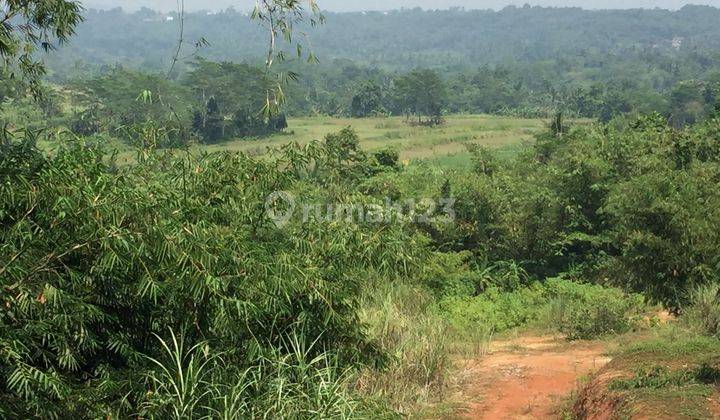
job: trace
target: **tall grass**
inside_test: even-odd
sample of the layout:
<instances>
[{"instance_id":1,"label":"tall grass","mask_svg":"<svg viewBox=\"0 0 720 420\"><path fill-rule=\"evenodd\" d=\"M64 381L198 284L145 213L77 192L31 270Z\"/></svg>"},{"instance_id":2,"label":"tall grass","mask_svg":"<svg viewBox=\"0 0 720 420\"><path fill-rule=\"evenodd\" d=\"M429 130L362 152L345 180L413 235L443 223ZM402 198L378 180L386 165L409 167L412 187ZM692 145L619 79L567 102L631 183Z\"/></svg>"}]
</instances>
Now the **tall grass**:
<instances>
[{"instance_id":1,"label":"tall grass","mask_svg":"<svg viewBox=\"0 0 720 420\"><path fill-rule=\"evenodd\" d=\"M710 284L698 286L690 292L690 301L691 305L686 318L690 324L699 332L705 335L716 336L720 336L720 283L712 283Z\"/></svg>"},{"instance_id":2,"label":"tall grass","mask_svg":"<svg viewBox=\"0 0 720 420\"><path fill-rule=\"evenodd\" d=\"M306 338L295 335L288 336L285 343L290 351L285 353L275 350L258 358L249 368L242 369L228 364L219 353L213 352L206 342L187 348L184 337L170 332L170 339L157 338L165 353L162 359L147 358L156 368L148 373L146 400L141 405L139 417L183 419L194 418L211 419L266 418L334 418L341 419L356 418L366 408L350 391L350 372L331 351L317 352L312 345L306 346Z\"/></svg>"},{"instance_id":3,"label":"tall grass","mask_svg":"<svg viewBox=\"0 0 720 420\"><path fill-rule=\"evenodd\" d=\"M366 368L356 378L355 387L360 394L387 401L393 409L403 413L412 412L424 404L442 399L448 386L448 373L450 369L450 355L453 349L452 331L447 321L440 316L435 307L434 298L423 288L417 286L401 284L385 284L374 290L366 292L359 316L368 326L368 333L391 358L383 368Z\"/></svg>"},{"instance_id":4,"label":"tall grass","mask_svg":"<svg viewBox=\"0 0 720 420\"><path fill-rule=\"evenodd\" d=\"M147 359L160 369L151 370L146 374L154 392L150 392L146 407L149 411L160 410L166 413L170 417L177 419L187 418L193 415L211 392L211 384L209 378L212 363L214 363L219 355L211 354L207 343L199 342L190 348L186 348L184 335L177 336L171 329L170 334L171 338L169 342L156 335L166 357L163 361L147 356Z\"/></svg>"}]
</instances>

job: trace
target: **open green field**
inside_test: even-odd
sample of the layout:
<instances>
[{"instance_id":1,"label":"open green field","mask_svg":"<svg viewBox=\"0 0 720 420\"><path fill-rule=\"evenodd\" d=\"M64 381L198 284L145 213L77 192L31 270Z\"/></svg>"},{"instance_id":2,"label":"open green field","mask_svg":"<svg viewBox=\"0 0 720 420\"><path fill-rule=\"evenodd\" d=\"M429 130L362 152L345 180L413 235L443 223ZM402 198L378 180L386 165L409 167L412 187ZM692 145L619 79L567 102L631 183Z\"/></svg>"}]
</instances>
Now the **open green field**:
<instances>
[{"instance_id":1,"label":"open green field","mask_svg":"<svg viewBox=\"0 0 720 420\"><path fill-rule=\"evenodd\" d=\"M422 159L429 159L445 166L464 166L469 164L465 150L465 144L472 143L482 144L494 149L511 148L532 139L534 134L543 129L547 121L540 119L527 119L481 115L457 115L447 117L445 125L437 127L420 127L407 124L402 117L353 119L349 118L317 117L295 118L289 120L289 128L283 133L260 139L241 139L210 145L199 145L192 148L198 151L219 151L223 150L240 151L250 155L259 156L266 154L269 150L293 141L302 144L321 139L328 134L349 126L357 131L364 149L370 151L392 146L400 152L402 160L407 161ZM132 160L133 153L128 151L120 154L120 160Z\"/></svg>"}]
</instances>

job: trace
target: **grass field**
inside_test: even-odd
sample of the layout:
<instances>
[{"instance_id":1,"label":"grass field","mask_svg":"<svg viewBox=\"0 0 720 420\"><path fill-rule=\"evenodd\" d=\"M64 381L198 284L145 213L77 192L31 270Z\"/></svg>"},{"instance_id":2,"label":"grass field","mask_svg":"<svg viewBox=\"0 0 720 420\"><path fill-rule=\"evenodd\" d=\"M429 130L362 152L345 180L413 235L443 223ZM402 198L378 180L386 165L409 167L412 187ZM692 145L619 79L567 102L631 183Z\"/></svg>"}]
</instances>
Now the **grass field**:
<instances>
[{"instance_id":1,"label":"grass field","mask_svg":"<svg viewBox=\"0 0 720 420\"><path fill-rule=\"evenodd\" d=\"M469 159L465 152L465 144L472 143L482 144L494 149L512 149L533 138L533 135L545 126L546 121L539 119L526 119L481 115L457 115L447 117L445 125L437 127L418 127L407 124L401 117L360 119L321 117L293 118L289 120L289 128L283 133L259 139L241 139L223 142L213 145L199 145L192 148L199 151L219 151L223 150L240 151L250 155L259 156L266 154L268 150L293 141L302 144L321 139L327 134L338 131L349 126L356 130L360 137L362 147L366 150L371 151L390 146L396 148L404 161L423 159L432 160L443 166L464 167L469 165ZM120 160L131 160L134 153L120 151Z\"/></svg>"}]
</instances>

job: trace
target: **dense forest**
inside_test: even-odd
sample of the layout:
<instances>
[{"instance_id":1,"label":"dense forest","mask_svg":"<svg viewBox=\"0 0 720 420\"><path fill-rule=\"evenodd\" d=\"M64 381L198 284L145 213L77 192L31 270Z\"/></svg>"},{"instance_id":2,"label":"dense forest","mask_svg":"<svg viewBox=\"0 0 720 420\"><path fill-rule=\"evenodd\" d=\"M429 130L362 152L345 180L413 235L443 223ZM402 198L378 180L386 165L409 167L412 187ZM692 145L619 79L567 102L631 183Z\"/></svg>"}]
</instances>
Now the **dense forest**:
<instances>
[{"instance_id":1,"label":"dense forest","mask_svg":"<svg viewBox=\"0 0 720 420\"><path fill-rule=\"evenodd\" d=\"M720 16L720 9L704 6L687 6L678 11L656 10L624 10L590 11L577 8L508 7L498 12L477 10L433 10L410 9L388 12L326 13L326 24L315 28L301 28L312 40L313 48L323 60L346 59L362 65L404 70L420 67L447 69L517 63L525 63L562 58L583 58L598 67L608 54L610 58L644 54L673 57L686 53L712 52L717 50L720 34L716 24ZM74 65L76 61L111 65L118 62L152 70L166 70L176 38L178 14L164 15L145 9L131 14L116 9L105 11L87 10L85 22L61 55L53 56L51 62L56 69ZM267 41L262 32L249 18L249 13L230 11L188 13L186 17L186 38L194 43L204 37L210 44L203 52L209 59L220 61L257 60L264 56ZM640 75L642 68L634 68L635 73Z\"/></svg>"},{"instance_id":2,"label":"dense forest","mask_svg":"<svg viewBox=\"0 0 720 420\"><path fill-rule=\"evenodd\" d=\"M404 10L386 13L325 14L326 25L308 25L320 12L292 0L263 0L253 18L234 11L189 14L181 38L193 40L170 64L178 41L178 20L151 12L83 11L76 1L5 2L0 48L3 62L0 145L0 418L300 418L442 418L469 414L455 408L462 362L482 363L496 337L541 332L560 343L552 351L613 341L612 380L573 375L557 417L592 419L597 408L610 417L662 414L680 418L712 418L720 380L720 127L717 9L691 6L679 10L586 11L579 9L507 8L499 12ZM428 159L402 159L392 130L368 142L351 126L304 143L295 140L288 115L339 115L381 128L412 127L411 135L457 136L445 119L461 113L497 113L505 126L522 116L543 118L529 143L516 140L507 154L492 149L481 135L463 140L467 168ZM285 131L269 153L243 153L228 147ZM274 37L289 39L301 58L284 60L257 28L265 23ZM496 367L503 375L488 390L522 369L514 365ZM504 130L468 115L484 133ZM120 144L134 156L121 162L116 149ZM605 391L598 405L590 394ZM523 399L524 415L534 409Z\"/></svg>"}]
</instances>

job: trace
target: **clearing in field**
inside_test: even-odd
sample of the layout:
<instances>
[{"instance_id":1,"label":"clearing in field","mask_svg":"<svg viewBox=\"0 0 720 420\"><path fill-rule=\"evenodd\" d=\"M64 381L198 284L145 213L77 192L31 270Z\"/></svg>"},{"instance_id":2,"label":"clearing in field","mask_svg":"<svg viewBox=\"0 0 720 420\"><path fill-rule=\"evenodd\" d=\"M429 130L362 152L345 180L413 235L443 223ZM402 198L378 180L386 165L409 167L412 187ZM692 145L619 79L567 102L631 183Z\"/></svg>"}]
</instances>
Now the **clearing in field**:
<instances>
[{"instance_id":1,"label":"clearing in field","mask_svg":"<svg viewBox=\"0 0 720 420\"><path fill-rule=\"evenodd\" d=\"M469 164L469 157L464 153L466 144L473 143L480 144L495 149L514 148L532 139L534 135L545 127L546 121L542 119L527 119L481 115L457 115L447 117L445 125L433 127L414 126L406 123L402 117L353 119L349 118L317 117L294 118L289 120L289 127L285 132L263 138L239 139L208 145L197 145L192 148L197 151L238 151L253 156L261 156L267 154L269 150L291 142L306 144L314 140L321 140L326 135L350 126L358 133L364 149L370 151L391 147L399 151L402 160L432 159L442 166L465 166ZM120 162L132 160L133 153L127 150L120 153L119 158Z\"/></svg>"}]
</instances>

